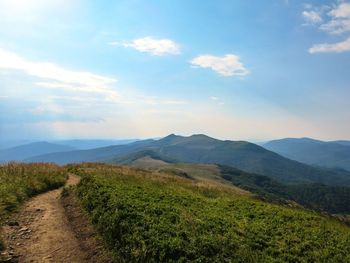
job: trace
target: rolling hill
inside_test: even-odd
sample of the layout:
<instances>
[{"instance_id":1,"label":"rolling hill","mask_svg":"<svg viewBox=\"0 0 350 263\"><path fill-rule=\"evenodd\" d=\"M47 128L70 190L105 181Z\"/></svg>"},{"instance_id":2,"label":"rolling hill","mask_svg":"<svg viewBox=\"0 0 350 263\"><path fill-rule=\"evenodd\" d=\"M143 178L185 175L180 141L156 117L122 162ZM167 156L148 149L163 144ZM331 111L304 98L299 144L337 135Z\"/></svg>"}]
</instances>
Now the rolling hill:
<instances>
[{"instance_id":1,"label":"rolling hill","mask_svg":"<svg viewBox=\"0 0 350 263\"><path fill-rule=\"evenodd\" d=\"M157 159L153 159L152 155L145 154L144 156L139 155L140 159L129 159L128 165L134 167L147 170L167 173L176 176L196 180L204 180L224 184L229 184L240 188L250 192L262 199L270 202L282 204L295 205L294 201L307 208L334 214L346 214L350 213L350 187L338 186L329 186L315 183L309 184L283 184L270 177L253 173L248 173L238 169L222 165L204 164L169 163Z\"/></svg>"},{"instance_id":2,"label":"rolling hill","mask_svg":"<svg viewBox=\"0 0 350 263\"><path fill-rule=\"evenodd\" d=\"M103 140L95 139L97 140L85 139L74 139L72 140L62 140L52 141L52 143L70 146L71 147L78 150L85 150L110 146L115 145L121 145L131 143L137 141L136 139L115 140Z\"/></svg>"},{"instance_id":3,"label":"rolling hill","mask_svg":"<svg viewBox=\"0 0 350 263\"><path fill-rule=\"evenodd\" d=\"M138 159L143 152L147 151L148 155L151 153L159 159L168 162L172 162L212 164L218 164L232 166L248 172L269 176L283 183L321 183L331 185L350 185L350 173L340 170L326 170L313 167L288 159L257 145L243 141L223 141L212 138L205 135L193 135L188 137L178 136L173 134L159 140L146 140L124 145L112 146L88 150L72 151L61 153L54 153L42 155L27 159L27 161L32 161L55 162L60 164L64 164L78 162L96 162L127 163L127 160Z\"/></svg>"},{"instance_id":4,"label":"rolling hill","mask_svg":"<svg viewBox=\"0 0 350 263\"><path fill-rule=\"evenodd\" d=\"M57 152L61 152L74 150L74 148L69 146L57 144L55 144L47 142L33 142L35 143L31 143L18 146L6 149L0 150L0 162L15 161L22 161L33 156L45 154Z\"/></svg>"},{"instance_id":5,"label":"rolling hill","mask_svg":"<svg viewBox=\"0 0 350 263\"><path fill-rule=\"evenodd\" d=\"M263 145L263 147L271 151L273 151L285 157L301 162L312 165L325 167L332 168L341 168L350 171L350 144L346 146L346 141L332 142L326 142L312 139L308 138L285 138L287 139L276 140L270 141Z\"/></svg>"},{"instance_id":6,"label":"rolling hill","mask_svg":"<svg viewBox=\"0 0 350 263\"><path fill-rule=\"evenodd\" d=\"M350 141L344 140L339 140L335 141L331 141L334 143L337 143L343 145L350 146Z\"/></svg>"}]
</instances>

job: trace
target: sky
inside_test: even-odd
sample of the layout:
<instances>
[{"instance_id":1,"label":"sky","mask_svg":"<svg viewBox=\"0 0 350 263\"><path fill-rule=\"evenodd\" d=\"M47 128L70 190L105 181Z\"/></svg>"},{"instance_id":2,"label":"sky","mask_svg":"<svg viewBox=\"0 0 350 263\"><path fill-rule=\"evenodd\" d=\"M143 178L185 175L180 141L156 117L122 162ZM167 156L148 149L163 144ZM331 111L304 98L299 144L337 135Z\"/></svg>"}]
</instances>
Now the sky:
<instances>
[{"instance_id":1,"label":"sky","mask_svg":"<svg viewBox=\"0 0 350 263\"><path fill-rule=\"evenodd\" d=\"M244 0L176 0L97 0L0 0L0 132L2 140L27 139L112 138L139 138L160 137L172 133L186 135L202 133L218 138L237 140L263 140L287 137L310 137L327 140L350 139L350 1Z\"/></svg>"}]
</instances>

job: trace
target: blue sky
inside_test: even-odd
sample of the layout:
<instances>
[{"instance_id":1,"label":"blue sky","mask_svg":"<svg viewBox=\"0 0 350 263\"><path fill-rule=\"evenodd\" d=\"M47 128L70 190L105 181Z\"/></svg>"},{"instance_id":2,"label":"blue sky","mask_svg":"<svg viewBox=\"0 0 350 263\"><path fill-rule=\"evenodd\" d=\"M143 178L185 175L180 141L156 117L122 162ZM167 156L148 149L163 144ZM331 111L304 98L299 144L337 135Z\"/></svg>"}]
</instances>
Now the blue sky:
<instances>
[{"instance_id":1,"label":"blue sky","mask_svg":"<svg viewBox=\"0 0 350 263\"><path fill-rule=\"evenodd\" d=\"M163 136L171 133L182 134L205 133L218 138L258 140L286 137L312 137L322 139L350 139L350 113L349 109L350 89L350 1L298 1L288 0L250 1L244 0L238 1L143 1L25 0L1 0L0 5L0 130L2 139L114 138L142 138Z\"/></svg>"}]
</instances>

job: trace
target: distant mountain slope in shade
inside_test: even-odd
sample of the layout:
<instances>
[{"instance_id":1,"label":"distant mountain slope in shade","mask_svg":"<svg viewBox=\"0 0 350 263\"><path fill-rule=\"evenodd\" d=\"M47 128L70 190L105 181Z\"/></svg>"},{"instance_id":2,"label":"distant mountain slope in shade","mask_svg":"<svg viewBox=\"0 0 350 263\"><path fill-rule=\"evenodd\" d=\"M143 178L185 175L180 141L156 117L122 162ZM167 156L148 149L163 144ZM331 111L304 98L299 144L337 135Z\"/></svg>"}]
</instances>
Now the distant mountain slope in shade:
<instances>
[{"instance_id":1,"label":"distant mountain slope in shade","mask_svg":"<svg viewBox=\"0 0 350 263\"><path fill-rule=\"evenodd\" d=\"M263 145L263 147L269 150L277 153L288 158L301 162L312 165L320 166L332 168L341 168L350 171L350 142L348 146L345 141L331 142L327 142L305 138L285 138L287 139L275 140L271 141Z\"/></svg>"},{"instance_id":2,"label":"distant mountain slope in shade","mask_svg":"<svg viewBox=\"0 0 350 263\"><path fill-rule=\"evenodd\" d=\"M0 138L0 150L2 150L15 147L22 145L29 144L29 143L33 143L35 141L29 140L10 140L2 138Z\"/></svg>"},{"instance_id":3,"label":"distant mountain slope in shade","mask_svg":"<svg viewBox=\"0 0 350 263\"><path fill-rule=\"evenodd\" d=\"M331 142L340 144L348 146L350 146L350 141L344 140L339 140L335 141L331 141Z\"/></svg>"},{"instance_id":4,"label":"distant mountain slope in shade","mask_svg":"<svg viewBox=\"0 0 350 263\"><path fill-rule=\"evenodd\" d=\"M74 148L69 146L56 144L45 142L34 142L36 143L31 143L18 146L6 149L0 150L0 159L2 162L7 161L21 161L34 156L38 155L51 153L56 152L72 151Z\"/></svg>"},{"instance_id":5,"label":"distant mountain slope in shade","mask_svg":"<svg viewBox=\"0 0 350 263\"><path fill-rule=\"evenodd\" d=\"M52 141L52 143L65 145L70 146L78 150L85 150L110 146L115 145L122 145L130 143L137 141L136 139L115 140L99 140L79 139L75 139L73 140L60 140Z\"/></svg>"},{"instance_id":6,"label":"distant mountain slope in shade","mask_svg":"<svg viewBox=\"0 0 350 263\"><path fill-rule=\"evenodd\" d=\"M104 147L94 149L84 150L79 150L46 154L40 155L26 159L26 161L31 162L54 162L58 164L78 163L83 162L102 162L111 159L115 157L121 157L144 149L150 145L155 141L153 140L144 140L124 145L120 145Z\"/></svg>"},{"instance_id":7,"label":"distant mountain slope in shade","mask_svg":"<svg viewBox=\"0 0 350 263\"><path fill-rule=\"evenodd\" d=\"M178 136L173 134L159 140L150 140L140 141L125 145L113 146L89 150L47 154L28 159L28 161L37 161L54 162L62 164L78 162L97 161L101 162L126 163L128 159L132 160L134 155L139 158L142 151L151 151L154 156L165 161L188 163L218 164L231 166L249 172L269 176L283 183L322 183L330 185L350 185L350 173L342 170L324 170L313 167L294 161L288 159L257 145L243 141L223 141L212 138L205 135L195 135L188 137Z\"/></svg>"}]
</instances>

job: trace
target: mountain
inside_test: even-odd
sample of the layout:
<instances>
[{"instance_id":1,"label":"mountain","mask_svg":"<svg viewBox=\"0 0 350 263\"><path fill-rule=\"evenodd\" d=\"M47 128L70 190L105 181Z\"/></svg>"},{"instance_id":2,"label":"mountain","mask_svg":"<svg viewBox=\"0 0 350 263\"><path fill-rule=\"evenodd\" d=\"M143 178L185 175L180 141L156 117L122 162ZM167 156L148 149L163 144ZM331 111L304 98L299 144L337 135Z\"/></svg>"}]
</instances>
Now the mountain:
<instances>
[{"instance_id":1,"label":"mountain","mask_svg":"<svg viewBox=\"0 0 350 263\"><path fill-rule=\"evenodd\" d=\"M56 144L45 142L34 142L36 143L31 143L18 146L1 150L0 151L0 159L2 162L9 161L22 161L28 158L38 155L46 154L56 152L61 152L74 150L74 148L69 146Z\"/></svg>"},{"instance_id":2,"label":"mountain","mask_svg":"<svg viewBox=\"0 0 350 263\"><path fill-rule=\"evenodd\" d=\"M341 168L350 171L350 143L346 146L346 141L330 142L326 142L312 139L308 138L285 138L287 139L275 140L271 141L263 145L263 147L271 151L273 151L285 157L301 162L312 165L333 168Z\"/></svg>"},{"instance_id":3,"label":"mountain","mask_svg":"<svg viewBox=\"0 0 350 263\"><path fill-rule=\"evenodd\" d=\"M344 140L339 140L335 141L331 141L334 143L337 143L343 145L350 146L350 141Z\"/></svg>"},{"instance_id":4,"label":"mountain","mask_svg":"<svg viewBox=\"0 0 350 263\"><path fill-rule=\"evenodd\" d=\"M62 152L53 153L45 154L40 155L26 159L26 161L31 162L54 162L58 164L78 163L85 162L101 162L109 160L115 157L120 157L145 149L155 141L150 139L151 140L144 140L135 142L130 144L110 146L92 149L84 150L77 150Z\"/></svg>"},{"instance_id":5,"label":"mountain","mask_svg":"<svg viewBox=\"0 0 350 263\"><path fill-rule=\"evenodd\" d=\"M0 150L11 148L22 145L31 143L34 141L28 140L12 140L1 138L0 139Z\"/></svg>"},{"instance_id":6,"label":"mountain","mask_svg":"<svg viewBox=\"0 0 350 263\"><path fill-rule=\"evenodd\" d=\"M139 158L139 152L146 151L150 151L159 159L172 162L212 164L218 164L230 166L249 172L269 176L283 183L321 183L331 185L350 185L350 173L342 170L323 169L313 167L288 159L257 145L243 141L223 141L212 138L205 135L193 135L188 137L178 136L173 134L159 140L146 140L124 145L112 146L88 150L73 151L62 153L55 153L47 154L28 159L27 161L34 161L55 162L61 164L80 162L96 162L125 163L135 155Z\"/></svg>"},{"instance_id":7,"label":"mountain","mask_svg":"<svg viewBox=\"0 0 350 263\"><path fill-rule=\"evenodd\" d=\"M110 146L113 145L121 145L131 143L137 141L136 139L115 140L91 140L85 139L87 140L74 139L76 140L60 140L52 141L52 143L65 145L70 146L78 150L84 150L97 148Z\"/></svg>"}]
</instances>

